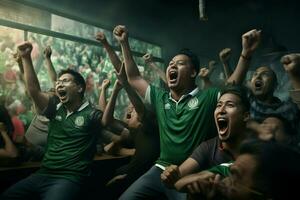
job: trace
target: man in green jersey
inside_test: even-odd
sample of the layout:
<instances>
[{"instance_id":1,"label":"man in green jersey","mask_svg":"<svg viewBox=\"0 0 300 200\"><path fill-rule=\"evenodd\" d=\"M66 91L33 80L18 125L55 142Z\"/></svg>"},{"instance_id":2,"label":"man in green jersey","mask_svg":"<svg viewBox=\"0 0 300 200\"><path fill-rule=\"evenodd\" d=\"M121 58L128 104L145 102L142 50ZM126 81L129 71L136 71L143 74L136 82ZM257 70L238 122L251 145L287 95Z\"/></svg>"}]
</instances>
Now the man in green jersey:
<instances>
[{"instance_id":1,"label":"man in green jersey","mask_svg":"<svg viewBox=\"0 0 300 200\"><path fill-rule=\"evenodd\" d=\"M201 142L216 135L216 131L213 114L217 101L219 90L218 88L210 88L200 92L195 83L195 79L199 71L199 61L196 55L189 50L185 49L181 51L170 61L166 71L167 84L170 91L167 91L148 84L141 76L131 54L128 38L128 33L125 26L118 25L114 30L113 34L120 44L124 59L126 71L130 85L144 98L146 102L152 105L157 116L160 134L160 156L153 167L128 188L120 198L122 200L148 198L153 199L163 195L167 196L170 199L185 199L187 195L178 193L176 190L166 188L160 179L160 175L166 166L173 164L177 165L183 162ZM260 31L252 30L243 35L243 51L237 67L235 71L229 79L229 81L238 83L242 80L241 76L245 76L244 66L249 64L249 60L259 41L260 35Z\"/></svg>"},{"instance_id":2,"label":"man in green jersey","mask_svg":"<svg viewBox=\"0 0 300 200\"><path fill-rule=\"evenodd\" d=\"M96 133L101 131L101 122L102 112L94 108L84 99L85 85L85 80L78 72L68 69L62 71L59 75L55 87L56 96L49 96L49 93L43 93L40 88L38 80L32 64L31 56L32 46L28 41L18 46L18 53L20 54L24 68L24 77L27 89L38 110L43 111L42 114L49 118L49 129L47 146L40 170L27 178L19 182L7 190L3 195L3 199L25 199L62 200L77 199L83 180L90 175L90 168L96 149ZM54 100L58 97L60 102Z\"/></svg>"}]
</instances>

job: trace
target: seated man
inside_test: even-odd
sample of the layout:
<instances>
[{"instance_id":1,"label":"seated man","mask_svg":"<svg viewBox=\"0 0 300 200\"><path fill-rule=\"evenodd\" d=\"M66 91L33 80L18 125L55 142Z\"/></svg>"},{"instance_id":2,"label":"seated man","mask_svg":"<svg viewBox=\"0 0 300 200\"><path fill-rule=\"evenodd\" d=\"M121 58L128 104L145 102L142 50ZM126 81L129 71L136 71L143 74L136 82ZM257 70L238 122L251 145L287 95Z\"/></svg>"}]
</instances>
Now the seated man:
<instances>
[{"instance_id":1,"label":"seated man","mask_svg":"<svg viewBox=\"0 0 300 200\"><path fill-rule=\"evenodd\" d=\"M235 160L236 156L237 156L240 144L247 136L246 126L249 118L249 109L250 105L247 96L247 89L240 86L228 86L221 92L221 96L218 102L214 114L215 121L218 132L218 137L216 137L207 141L203 142L196 148L191 156L179 166L173 165L169 166L161 175L162 182L166 184L169 187L174 187L174 184L181 178L187 175L207 169L225 162Z\"/></svg>"},{"instance_id":2,"label":"seated man","mask_svg":"<svg viewBox=\"0 0 300 200\"><path fill-rule=\"evenodd\" d=\"M84 181L91 174L91 164L95 154L97 133L102 129L101 120L102 112L92 107L88 102L84 100L85 84L84 78L77 72L70 69L64 70L59 74L55 89L56 94L61 102L58 105L53 98L46 93L41 92L40 86L32 63L31 56L32 46L30 42L25 42L18 46L18 51L21 57L24 68L24 75L26 86L31 97L39 111L44 111L44 115L49 119L49 130L46 151L39 171L19 182L10 188L3 194L2 199L34 199L32 198L63 200L76 199ZM112 128L114 123L112 121Z\"/></svg>"},{"instance_id":3,"label":"seated man","mask_svg":"<svg viewBox=\"0 0 300 200\"><path fill-rule=\"evenodd\" d=\"M190 199L219 199L242 200L265 199L284 200L291 196L296 196L298 193L298 187L297 183L300 177L300 156L299 152L287 146L273 142L268 142L256 140L251 140L244 143L240 149L240 154L233 164L220 166L216 169L211 169L210 172L205 172L196 177L186 177L185 180L178 181L176 184L176 189L198 195ZM213 173L221 173L227 177L221 180L221 176Z\"/></svg>"}]
</instances>

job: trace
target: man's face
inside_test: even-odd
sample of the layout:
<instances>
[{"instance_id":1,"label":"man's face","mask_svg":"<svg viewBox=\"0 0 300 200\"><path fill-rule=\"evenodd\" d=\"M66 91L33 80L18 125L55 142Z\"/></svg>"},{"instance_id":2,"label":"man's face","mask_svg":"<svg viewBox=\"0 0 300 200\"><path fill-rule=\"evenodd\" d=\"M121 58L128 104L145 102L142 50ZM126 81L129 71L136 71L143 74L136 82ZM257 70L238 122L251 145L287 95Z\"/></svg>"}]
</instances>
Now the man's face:
<instances>
[{"instance_id":1,"label":"man's face","mask_svg":"<svg viewBox=\"0 0 300 200\"><path fill-rule=\"evenodd\" d=\"M136 128L140 127L141 123L139 119L139 117L137 113L132 104L130 104L127 108L127 110L125 114L125 120L124 120L128 125L129 128Z\"/></svg>"},{"instance_id":2,"label":"man's face","mask_svg":"<svg viewBox=\"0 0 300 200\"><path fill-rule=\"evenodd\" d=\"M238 157L234 163L230 166L230 176L222 180L222 187L218 188L219 189L221 194L226 198L224 199L237 200L249 200L253 199L253 195L259 196L263 195L258 191L254 189L255 185L255 181L254 179L257 166L257 162L253 156L249 154L243 154L239 156Z\"/></svg>"},{"instance_id":3,"label":"man's face","mask_svg":"<svg viewBox=\"0 0 300 200\"><path fill-rule=\"evenodd\" d=\"M56 83L55 90L56 88L56 94L59 98L62 103L64 104L69 103L69 102L74 100L74 96L76 98L80 96L80 93L82 90L81 86L76 84L74 81L74 77L70 74L66 73L59 77Z\"/></svg>"},{"instance_id":4,"label":"man's face","mask_svg":"<svg viewBox=\"0 0 300 200\"><path fill-rule=\"evenodd\" d=\"M251 89L254 96L259 97L265 97L272 94L275 89L275 83L274 85L275 78L272 70L268 67L259 67L255 72L252 77L250 85L251 85Z\"/></svg>"},{"instance_id":5,"label":"man's face","mask_svg":"<svg viewBox=\"0 0 300 200\"><path fill-rule=\"evenodd\" d=\"M239 96L229 93L224 93L220 98L217 104L214 114L215 121L217 128L219 137L221 141L226 141L236 136L236 134L239 134L244 131L245 125L246 120L248 119L248 115L249 113L244 110Z\"/></svg>"},{"instance_id":6,"label":"man's face","mask_svg":"<svg viewBox=\"0 0 300 200\"><path fill-rule=\"evenodd\" d=\"M166 74L167 82L169 88L172 89L178 90L185 89L190 80L194 78L196 74L196 72L193 67L189 57L185 55L181 54L178 54L180 55L176 55L170 62L169 65L166 70Z\"/></svg>"}]
</instances>

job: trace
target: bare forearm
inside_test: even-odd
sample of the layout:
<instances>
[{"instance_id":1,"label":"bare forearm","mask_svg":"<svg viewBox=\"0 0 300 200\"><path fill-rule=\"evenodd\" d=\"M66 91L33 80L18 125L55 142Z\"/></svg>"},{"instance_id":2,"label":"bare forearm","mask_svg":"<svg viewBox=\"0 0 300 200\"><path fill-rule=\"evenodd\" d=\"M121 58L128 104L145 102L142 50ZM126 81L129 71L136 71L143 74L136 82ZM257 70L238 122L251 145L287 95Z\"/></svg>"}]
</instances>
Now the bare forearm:
<instances>
[{"instance_id":1,"label":"bare forearm","mask_svg":"<svg viewBox=\"0 0 300 200\"><path fill-rule=\"evenodd\" d=\"M114 67L116 71L119 71L122 63L121 62L119 58L116 54L112 47L111 48L110 44L106 41L102 43Z\"/></svg>"},{"instance_id":2,"label":"bare forearm","mask_svg":"<svg viewBox=\"0 0 300 200\"><path fill-rule=\"evenodd\" d=\"M102 88L100 94L98 104L100 105L98 105L101 111L104 111L106 108L106 89L104 88Z\"/></svg>"},{"instance_id":3,"label":"bare forearm","mask_svg":"<svg viewBox=\"0 0 300 200\"><path fill-rule=\"evenodd\" d=\"M300 89L300 73L299 75L288 73L289 74L289 78L290 78L293 89L298 90Z\"/></svg>"},{"instance_id":4,"label":"bare forearm","mask_svg":"<svg viewBox=\"0 0 300 200\"><path fill-rule=\"evenodd\" d=\"M24 77L29 94L33 97L34 94L41 91L38 79L34 70L34 69L31 58L22 58L22 62L24 66Z\"/></svg>"},{"instance_id":5,"label":"bare forearm","mask_svg":"<svg viewBox=\"0 0 300 200\"><path fill-rule=\"evenodd\" d=\"M57 75L52 62L50 58L47 58L46 60L46 64L48 75L49 75L52 82L53 88L55 85L55 83L57 79Z\"/></svg>"},{"instance_id":6,"label":"bare forearm","mask_svg":"<svg viewBox=\"0 0 300 200\"><path fill-rule=\"evenodd\" d=\"M102 119L102 123L104 126L108 126L114 119L113 115L116 102L117 96L119 92L119 90L116 90L114 87L114 89L107 105L104 111Z\"/></svg>"},{"instance_id":7,"label":"bare forearm","mask_svg":"<svg viewBox=\"0 0 300 200\"><path fill-rule=\"evenodd\" d=\"M121 46L123 55L126 68L126 73L130 83L131 79L135 79L141 76L137 66L133 58L128 41L124 42L121 43Z\"/></svg>"},{"instance_id":8,"label":"bare forearm","mask_svg":"<svg viewBox=\"0 0 300 200\"><path fill-rule=\"evenodd\" d=\"M233 82L237 84L242 84L245 78L250 65L250 59L251 59L250 55L249 55L245 53L244 54L242 53L240 57L236 68L229 78L228 77L227 83L233 83Z\"/></svg>"},{"instance_id":9,"label":"bare forearm","mask_svg":"<svg viewBox=\"0 0 300 200\"><path fill-rule=\"evenodd\" d=\"M224 62L223 64L222 62L224 73L226 80L228 80L232 73L232 71L229 66L229 63L228 62Z\"/></svg>"},{"instance_id":10,"label":"bare forearm","mask_svg":"<svg viewBox=\"0 0 300 200\"><path fill-rule=\"evenodd\" d=\"M144 105L141 99L132 87L127 83L128 84L123 84L123 87L127 93L130 100L130 101L134 107L136 111L139 115L141 117L143 116L144 112Z\"/></svg>"}]
</instances>

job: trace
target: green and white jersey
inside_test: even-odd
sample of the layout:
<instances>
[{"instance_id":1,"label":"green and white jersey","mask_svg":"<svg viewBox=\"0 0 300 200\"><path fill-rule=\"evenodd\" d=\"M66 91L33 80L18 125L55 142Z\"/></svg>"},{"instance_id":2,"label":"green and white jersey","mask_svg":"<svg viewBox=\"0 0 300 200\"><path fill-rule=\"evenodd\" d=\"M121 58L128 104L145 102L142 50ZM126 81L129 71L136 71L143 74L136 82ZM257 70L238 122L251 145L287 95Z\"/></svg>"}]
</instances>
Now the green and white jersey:
<instances>
[{"instance_id":1,"label":"green and white jersey","mask_svg":"<svg viewBox=\"0 0 300 200\"><path fill-rule=\"evenodd\" d=\"M96 149L96 141L97 133L100 133L101 129L100 121L102 114L102 112L93 108L88 102L84 102L76 112L68 113L66 109L62 104L58 104L55 112L50 119L48 139L46 149L41 168L37 173L43 174L48 176L65 178L79 183L82 179L90 174L90 168Z\"/></svg>"},{"instance_id":2,"label":"green and white jersey","mask_svg":"<svg viewBox=\"0 0 300 200\"><path fill-rule=\"evenodd\" d=\"M213 167L207 170L215 174L219 174L223 177L228 177L230 174L230 167L233 163L233 160L232 162L224 163L221 164Z\"/></svg>"},{"instance_id":3,"label":"green and white jersey","mask_svg":"<svg viewBox=\"0 0 300 200\"><path fill-rule=\"evenodd\" d=\"M212 88L202 91L197 88L187 95L182 96L180 100L176 102L171 96L169 92L151 85L147 89L145 97L145 101L153 106L156 113L159 126L160 136L160 156L156 163L159 166L167 166L171 164L179 165L187 158L200 143L212 137L216 136L217 132L214 120L214 112L216 105L219 92L218 88Z\"/></svg>"}]
</instances>

